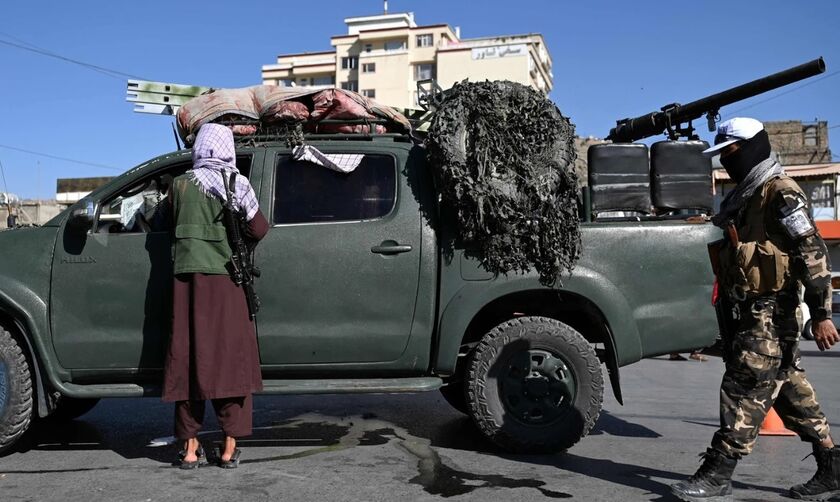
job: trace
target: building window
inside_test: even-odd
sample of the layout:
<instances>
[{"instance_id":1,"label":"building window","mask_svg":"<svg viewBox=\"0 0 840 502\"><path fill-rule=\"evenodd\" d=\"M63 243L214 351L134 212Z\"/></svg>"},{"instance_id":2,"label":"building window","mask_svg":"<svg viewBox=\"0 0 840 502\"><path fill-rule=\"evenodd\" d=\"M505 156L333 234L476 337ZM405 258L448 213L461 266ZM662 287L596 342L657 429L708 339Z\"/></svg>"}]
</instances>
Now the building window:
<instances>
[{"instance_id":1,"label":"building window","mask_svg":"<svg viewBox=\"0 0 840 502\"><path fill-rule=\"evenodd\" d=\"M376 96L375 89L365 89L363 90L362 91L362 95L368 98L375 98Z\"/></svg>"},{"instance_id":2,"label":"building window","mask_svg":"<svg viewBox=\"0 0 840 502\"><path fill-rule=\"evenodd\" d=\"M433 46L433 34L423 34L416 36L416 47L429 47Z\"/></svg>"},{"instance_id":3,"label":"building window","mask_svg":"<svg viewBox=\"0 0 840 502\"><path fill-rule=\"evenodd\" d=\"M364 47L364 51L367 52L371 52L372 50L372 44L365 44Z\"/></svg>"},{"instance_id":4,"label":"building window","mask_svg":"<svg viewBox=\"0 0 840 502\"><path fill-rule=\"evenodd\" d=\"M430 63L416 64L414 68L414 76L415 80L425 80L435 78L435 69L434 64Z\"/></svg>"},{"instance_id":5,"label":"building window","mask_svg":"<svg viewBox=\"0 0 840 502\"><path fill-rule=\"evenodd\" d=\"M341 87L342 89L356 92L358 91L358 81L352 80L350 81L346 81L341 83Z\"/></svg>"},{"instance_id":6,"label":"building window","mask_svg":"<svg viewBox=\"0 0 840 502\"><path fill-rule=\"evenodd\" d=\"M395 41L391 41L385 42L384 47L385 51L393 51L402 50L406 49L406 40L397 40Z\"/></svg>"},{"instance_id":7,"label":"building window","mask_svg":"<svg viewBox=\"0 0 840 502\"><path fill-rule=\"evenodd\" d=\"M284 78L276 80L278 81L276 85L280 87L292 87L295 85L294 80L293 78Z\"/></svg>"},{"instance_id":8,"label":"building window","mask_svg":"<svg viewBox=\"0 0 840 502\"><path fill-rule=\"evenodd\" d=\"M302 86L307 86L308 84L308 78L300 78L298 83Z\"/></svg>"},{"instance_id":9,"label":"building window","mask_svg":"<svg viewBox=\"0 0 840 502\"><path fill-rule=\"evenodd\" d=\"M281 156L276 166L276 178L283 181L275 184L273 219L274 224L297 224L369 220L384 217L394 209L397 194L396 190L397 170L395 161L391 156L366 154L356 169L350 173L340 173L303 161L298 161L287 155Z\"/></svg>"},{"instance_id":10,"label":"building window","mask_svg":"<svg viewBox=\"0 0 840 502\"><path fill-rule=\"evenodd\" d=\"M814 126L807 126L804 130L803 141L805 146L817 146L817 128Z\"/></svg>"},{"instance_id":11,"label":"building window","mask_svg":"<svg viewBox=\"0 0 840 502\"><path fill-rule=\"evenodd\" d=\"M362 73L374 73L376 70L376 64L374 63L363 63L362 66Z\"/></svg>"},{"instance_id":12,"label":"building window","mask_svg":"<svg viewBox=\"0 0 840 502\"><path fill-rule=\"evenodd\" d=\"M352 56L354 57L341 57L341 68L346 70L353 69L357 68L358 64L358 57Z\"/></svg>"},{"instance_id":13,"label":"building window","mask_svg":"<svg viewBox=\"0 0 840 502\"><path fill-rule=\"evenodd\" d=\"M335 76L322 76L320 77L312 77L312 85L321 86L329 86L335 84Z\"/></svg>"}]
</instances>

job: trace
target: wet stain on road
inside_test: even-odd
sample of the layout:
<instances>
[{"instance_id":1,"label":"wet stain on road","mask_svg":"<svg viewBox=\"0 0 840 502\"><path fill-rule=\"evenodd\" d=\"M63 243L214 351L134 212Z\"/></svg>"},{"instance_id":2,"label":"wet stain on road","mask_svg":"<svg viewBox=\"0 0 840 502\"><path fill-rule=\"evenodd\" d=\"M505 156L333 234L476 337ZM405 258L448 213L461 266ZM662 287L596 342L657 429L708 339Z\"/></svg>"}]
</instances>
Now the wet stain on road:
<instances>
[{"instance_id":1,"label":"wet stain on road","mask_svg":"<svg viewBox=\"0 0 840 502\"><path fill-rule=\"evenodd\" d=\"M421 485L426 492L447 498L468 493L480 488L533 488L539 491L545 496L551 498L571 498L572 494L551 490L544 488L545 482L533 479L512 478L500 475L483 475L471 473L454 469L444 464L438 453L427 445L413 443L409 441L404 441L399 445L410 453L418 458L418 468L421 473L409 482ZM481 482L476 484L469 482Z\"/></svg>"},{"instance_id":2,"label":"wet stain on road","mask_svg":"<svg viewBox=\"0 0 840 502\"><path fill-rule=\"evenodd\" d=\"M531 488L537 490L544 496L550 498L572 498L571 494L546 488L543 480L516 478L493 474L477 474L455 469L447 465L435 449L431 447L429 440L411 435L408 431L389 423L374 419L369 415L350 417L343 419L319 415L305 415L291 421L276 425L273 429L296 430L303 428L324 428L335 431L343 428L344 434L334 443L301 451L293 454L246 460L240 463L261 463L294 459L361 446L379 446L392 443L416 459L419 474L408 482L421 486L427 493L446 498L466 494L481 488Z\"/></svg>"}]
</instances>

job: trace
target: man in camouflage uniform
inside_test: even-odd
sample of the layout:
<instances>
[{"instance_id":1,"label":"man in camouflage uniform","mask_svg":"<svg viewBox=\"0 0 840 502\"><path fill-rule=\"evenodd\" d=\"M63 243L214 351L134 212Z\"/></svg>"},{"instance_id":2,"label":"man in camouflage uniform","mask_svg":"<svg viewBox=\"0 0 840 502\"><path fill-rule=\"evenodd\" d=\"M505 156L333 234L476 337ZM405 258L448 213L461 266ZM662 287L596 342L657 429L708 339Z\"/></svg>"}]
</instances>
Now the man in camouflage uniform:
<instances>
[{"instance_id":1,"label":"man in camouflage uniform","mask_svg":"<svg viewBox=\"0 0 840 502\"><path fill-rule=\"evenodd\" d=\"M709 246L719 283L724 321L725 372L720 389L720 409L721 425L704 456L704 463L693 476L672 486L673 494L686 501L705 500L731 494L731 477L738 459L751 452L766 414L773 405L786 426L812 445L818 466L817 474L808 482L789 489L793 499L824 500L840 493L840 448L835 448L827 422L801 364L798 339L800 329L796 314L800 284L804 286L806 303L812 315L815 339L820 350L828 349L840 340L831 318L830 266L826 247L809 214L807 199L801 189L770 156L769 138L761 123L750 118L735 118L720 124L714 146L703 153L710 156L720 153L721 163L737 185L725 198L712 223L724 229L726 238Z\"/></svg>"}]
</instances>

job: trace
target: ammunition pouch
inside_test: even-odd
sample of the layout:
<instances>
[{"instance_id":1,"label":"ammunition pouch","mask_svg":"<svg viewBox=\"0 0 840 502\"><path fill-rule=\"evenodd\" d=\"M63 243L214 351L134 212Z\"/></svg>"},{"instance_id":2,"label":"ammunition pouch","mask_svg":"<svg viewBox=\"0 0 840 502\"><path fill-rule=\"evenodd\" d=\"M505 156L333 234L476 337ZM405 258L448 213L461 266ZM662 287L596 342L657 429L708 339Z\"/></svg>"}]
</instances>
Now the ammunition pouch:
<instances>
[{"instance_id":1,"label":"ammunition pouch","mask_svg":"<svg viewBox=\"0 0 840 502\"><path fill-rule=\"evenodd\" d=\"M789 255L780 249L771 240L759 241L740 242L733 246L729 245L722 249L720 255L721 283L724 287L724 292L734 300L743 300L750 297L775 293L785 288L789 281Z\"/></svg>"}]
</instances>

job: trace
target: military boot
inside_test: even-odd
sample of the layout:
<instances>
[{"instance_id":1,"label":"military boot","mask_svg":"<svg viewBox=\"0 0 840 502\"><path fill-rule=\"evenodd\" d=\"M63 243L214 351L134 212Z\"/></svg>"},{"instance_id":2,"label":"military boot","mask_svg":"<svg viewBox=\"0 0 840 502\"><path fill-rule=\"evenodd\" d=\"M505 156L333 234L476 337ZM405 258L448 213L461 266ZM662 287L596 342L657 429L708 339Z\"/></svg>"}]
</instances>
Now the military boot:
<instances>
[{"instance_id":1,"label":"military boot","mask_svg":"<svg viewBox=\"0 0 840 502\"><path fill-rule=\"evenodd\" d=\"M716 450L710 448L703 454L704 462L695 474L686 480L677 483L671 486L671 492L681 500L689 502L719 500L732 493L731 478L738 460L728 457Z\"/></svg>"},{"instance_id":2,"label":"military boot","mask_svg":"<svg viewBox=\"0 0 840 502\"><path fill-rule=\"evenodd\" d=\"M795 499L799 499L819 501L826 500L840 494L840 448L836 447L832 448L825 448L818 445L813 445L813 454L816 459L817 465L817 473L806 483L794 486L790 490L790 496Z\"/></svg>"}]
</instances>

